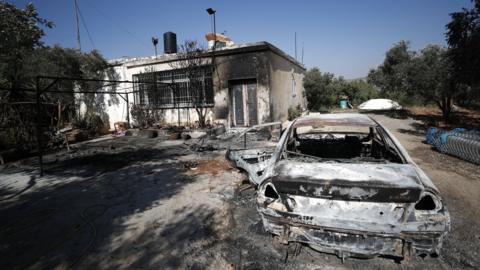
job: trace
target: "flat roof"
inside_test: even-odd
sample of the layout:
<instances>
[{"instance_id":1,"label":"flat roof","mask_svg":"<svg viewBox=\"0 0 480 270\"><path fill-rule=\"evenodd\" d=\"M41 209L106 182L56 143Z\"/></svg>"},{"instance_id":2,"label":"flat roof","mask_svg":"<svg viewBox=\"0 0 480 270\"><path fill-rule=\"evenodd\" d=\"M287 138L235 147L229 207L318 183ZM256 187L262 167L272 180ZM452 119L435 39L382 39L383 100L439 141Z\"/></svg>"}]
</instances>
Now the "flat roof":
<instances>
[{"instance_id":1,"label":"flat roof","mask_svg":"<svg viewBox=\"0 0 480 270\"><path fill-rule=\"evenodd\" d=\"M294 127L314 125L316 124L338 126L359 126L374 127L378 125L373 119L366 115L355 113L335 113L331 114L322 114L310 116L306 116L296 119L294 123Z\"/></svg>"},{"instance_id":2,"label":"flat roof","mask_svg":"<svg viewBox=\"0 0 480 270\"><path fill-rule=\"evenodd\" d=\"M305 66L297 60L270 43L265 41L260 41L262 42L249 43L234 45L226 47L218 48L214 51L211 49L205 52L204 57L210 57L213 53L217 56L238 54L259 51L264 51L269 50L304 70L306 70ZM108 63L113 66L117 66L124 65L128 68L141 66L154 64L163 63L173 62L177 60L177 54L166 54L158 55L157 57L153 56L143 57L134 57L115 59L109 60Z\"/></svg>"}]
</instances>

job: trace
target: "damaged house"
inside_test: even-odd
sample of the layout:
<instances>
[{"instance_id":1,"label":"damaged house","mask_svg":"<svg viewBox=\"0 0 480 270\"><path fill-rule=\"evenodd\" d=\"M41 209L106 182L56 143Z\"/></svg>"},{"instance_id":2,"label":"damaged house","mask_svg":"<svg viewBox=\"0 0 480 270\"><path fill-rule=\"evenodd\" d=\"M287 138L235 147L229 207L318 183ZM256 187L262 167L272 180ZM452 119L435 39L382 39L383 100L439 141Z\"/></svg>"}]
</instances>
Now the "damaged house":
<instances>
[{"instance_id":1,"label":"damaged house","mask_svg":"<svg viewBox=\"0 0 480 270\"><path fill-rule=\"evenodd\" d=\"M295 59L268 42L261 42L236 45L226 36L212 33L206 35L209 45L208 49L201 54L203 68L199 75L201 83L201 93L197 93L200 101L192 105L190 82L184 69L176 68L175 62L180 61L177 51L176 36L173 32L164 33L165 54L154 57L136 58L125 58L110 61L120 80L134 81L133 91L126 100L120 100L116 104L108 100L107 111L112 130L115 122L131 120L131 109L134 105L155 110L161 117L156 121L167 124L192 124L199 120L195 108L199 106L207 109L206 122L223 124L227 127L243 127L275 121L287 120L289 107L306 107L302 82L306 68ZM119 85L119 89L132 87L131 84Z\"/></svg>"}]
</instances>

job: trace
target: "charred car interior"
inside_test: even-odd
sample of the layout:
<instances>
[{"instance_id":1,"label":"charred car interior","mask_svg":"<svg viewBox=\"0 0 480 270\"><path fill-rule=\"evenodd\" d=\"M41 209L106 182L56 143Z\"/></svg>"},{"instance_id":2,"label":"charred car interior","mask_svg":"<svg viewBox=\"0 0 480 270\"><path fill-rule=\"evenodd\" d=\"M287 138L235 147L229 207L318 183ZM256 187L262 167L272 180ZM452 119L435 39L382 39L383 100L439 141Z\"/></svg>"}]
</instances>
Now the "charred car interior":
<instances>
[{"instance_id":1,"label":"charred car interior","mask_svg":"<svg viewBox=\"0 0 480 270\"><path fill-rule=\"evenodd\" d=\"M343 259L347 257L370 257L382 255L409 259L413 254L421 255L438 254L444 237L450 228L450 216L436 188L428 177L412 160L391 133L369 117L361 114L323 114L298 118L285 129L275 147L253 148L228 149L227 156L236 166L246 171L252 184L257 185L257 209L262 218L264 229L274 235L284 244L301 243L321 252L333 253Z\"/></svg>"},{"instance_id":2,"label":"charred car interior","mask_svg":"<svg viewBox=\"0 0 480 270\"><path fill-rule=\"evenodd\" d=\"M392 142L387 143L385 137L380 133L381 131L373 127L328 126L301 126L294 128L287 144L286 155L292 159L298 159L299 157L312 158L323 161L350 162L384 162L403 163L403 161L395 148L391 148Z\"/></svg>"}]
</instances>

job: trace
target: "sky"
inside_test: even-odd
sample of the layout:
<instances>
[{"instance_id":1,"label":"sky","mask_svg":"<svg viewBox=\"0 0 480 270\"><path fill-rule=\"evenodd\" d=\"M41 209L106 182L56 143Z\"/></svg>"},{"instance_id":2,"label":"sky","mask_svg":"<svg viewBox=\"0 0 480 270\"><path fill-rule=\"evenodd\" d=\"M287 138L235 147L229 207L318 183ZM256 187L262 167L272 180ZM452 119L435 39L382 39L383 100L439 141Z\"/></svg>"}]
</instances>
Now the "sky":
<instances>
[{"instance_id":1,"label":"sky","mask_svg":"<svg viewBox=\"0 0 480 270\"><path fill-rule=\"evenodd\" d=\"M297 59L302 62L302 46L304 51L303 62L307 68L319 67L322 72L330 72L348 79L365 77L370 69L382 63L386 52L393 44L402 40L410 40L412 49L420 49L429 44L437 44L445 46L445 26L450 20L449 13L459 11L464 7L470 8L474 4L469 0L312 0L291 1L281 0L238 0L234 1L222 0L213 1L201 0L129 0L77 0L81 14L81 41L82 51L98 50L108 59L154 55L154 49L150 39L154 36L160 39L158 50L163 51L162 33L169 31L175 32L179 44L188 39L194 39L205 42L205 33L213 31L211 19L205 9L210 7L216 10L216 24L217 32L223 32L238 44L261 41L268 41L290 55L295 56L295 31L297 35ZM24 7L26 3L33 2L41 17L54 22L56 26L52 29L47 29L43 41L48 45L58 44L65 47L76 47L76 28L73 4L73 0L12 0L17 7Z\"/></svg>"}]
</instances>

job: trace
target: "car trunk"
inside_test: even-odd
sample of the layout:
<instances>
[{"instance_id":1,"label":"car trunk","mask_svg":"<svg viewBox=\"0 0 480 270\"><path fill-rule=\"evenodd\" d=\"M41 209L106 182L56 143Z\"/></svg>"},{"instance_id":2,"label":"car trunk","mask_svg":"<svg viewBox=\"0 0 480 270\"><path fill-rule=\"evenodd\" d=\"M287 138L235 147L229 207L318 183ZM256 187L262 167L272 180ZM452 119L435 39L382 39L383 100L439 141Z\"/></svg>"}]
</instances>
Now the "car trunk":
<instances>
[{"instance_id":1,"label":"car trunk","mask_svg":"<svg viewBox=\"0 0 480 270\"><path fill-rule=\"evenodd\" d=\"M423 187L414 168L410 164L376 163L360 163L356 164L346 163L298 162L291 160L282 160L277 163L274 175L271 179L278 193L283 194L296 195L314 198L319 198L348 201L375 202L410 203L418 201L423 190Z\"/></svg>"},{"instance_id":2,"label":"car trunk","mask_svg":"<svg viewBox=\"0 0 480 270\"><path fill-rule=\"evenodd\" d=\"M413 167L409 164L375 163L368 163L356 164L312 162L308 163L289 160L281 160L276 165L275 173L269 180L278 195L278 199L270 195L271 188L266 188L262 197L275 199L273 204L271 200L259 201L264 215L281 217L297 224L313 225L322 228L334 228L343 230L366 231L380 233L398 233L404 230L409 206L419 200L423 187ZM267 182L267 186L271 184Z\"/></svg>"}]
</instances>

